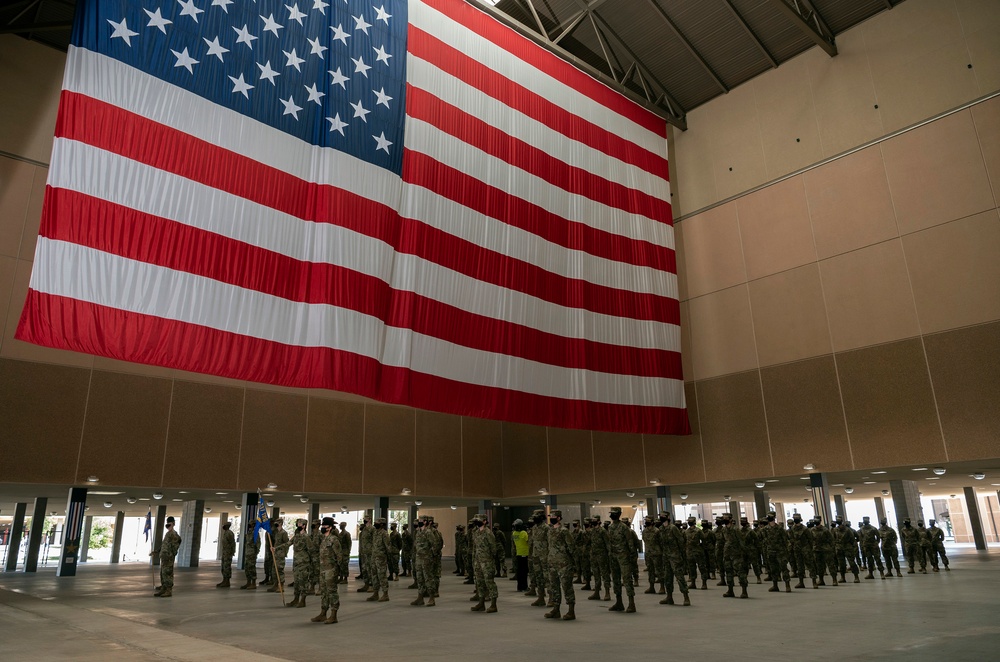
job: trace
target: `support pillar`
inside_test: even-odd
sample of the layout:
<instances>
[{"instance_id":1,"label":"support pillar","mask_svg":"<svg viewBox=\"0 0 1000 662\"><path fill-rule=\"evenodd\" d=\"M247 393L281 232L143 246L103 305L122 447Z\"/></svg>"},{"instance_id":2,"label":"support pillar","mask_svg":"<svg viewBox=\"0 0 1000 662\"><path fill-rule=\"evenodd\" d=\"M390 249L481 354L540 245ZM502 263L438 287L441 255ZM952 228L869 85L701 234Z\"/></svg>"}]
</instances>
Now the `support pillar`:
<instances>
[{"instance_id":1,"label":"support pillar","mask_svg":"<svg viewBox=\"0 0 1000 662\"><path fill-rule=\"evenodd\" d=\"M198 567L199 563L200 549L204 516L204 500L190 500L184 502L181 517L181 544L178 551L177 562L178 567Z\"/></svg>"},{"instance_id":2,"label":"support pillar","mask_svg":"<svg viewBox=\"0 0 1000 662\"><path fill-rule=\"evenodd\" d=\"M273 521L280 517L280 506L276 505L271 509L270 520Z\"/></svg>"},{"instance_id":3,"label":"support pillar","mask_svg":"<svg viewBox=\"0 0 1000 662\"><path fill-rule=\"evenodd\" d=\"M785 512L784 504L780 502L776 502L775 505L776 520L783 526L788 518Z\"/></svg>"},{"instance_id":4,"label":"support pillar","mask_svg":"<svg viewBox=\"0 0 1000 662\"><path fill-rule=\"evenodd\" d=\"M658 514L664 512L668 513L671 517L671 521L674 515L673 510L671 489L670 486L662 485L656 485L656 510Z\"/></svg>"},{"instance_id":5,"label":"support pillar","mask_svg":"<svg viewBox=\"0 0 1000 662\"><path fill-rule=\"evenodd\" d=\"M84 520L84 510L86 506L87 488L70 488L68 498L64 523L63 542L57 569L57 576L75 576L81 545L81 537ZM87 534L89 538L89 528Z\"/></svg>"},{"instance_id":6,"label":"support pillar","mask_svg":"<svg viewBox=\"0 0 1000 662\"><path fill-rule=\"evenodd\" d=\"M754 489L754 499L757 518L758 520L767 516L770 511L770 500L767 492L762 489Z\"/></svg>"},{"instance_id":7,"label":"support pillar","mask_svg":"<svg viewBox=\"0 0 1000 662\"><path fill-rule=\"evenodd\" d=\"M836 494L834 497L835 512L835 516L847 520L846 507L844 499L842 495Z\"/></svg>"},{"instance_id":8,"label":"support pillar","mask_svg":"<svg viewBox=\"0 0 1000 662\"><path fill-rule=\"evenodd\" d=\"M973 487L963 487L964 491L969 523L972 530L975 546L977 550L987 550L987 546L979 510L978 500Z\"/></svg>"},{"instance_id":9,"label":"support pillar","mask_svg":"<svg viewBox=\"0 0 1000 662\"><path fill-rule=\"evenodd\" d=\"M740 503L734 500L728 501L728 509L733 519L739 522L741 516L740 509Z\"/></svg>"},{"instance_id":10,"label":"support pillar","mask_svg":"<svg viewBox=\"0 0 1000 662\"><path fill-rule=\"evenodd\" d=\"M110 559L110 563L119 563L121 555L121 548L124 529L125 514L124 511L117 511L116 516L113 534L113 539ZM162 532L157 543L157 551L162 540Z\"/></svg>"},{"instance_id":11,"label":"support pillar","mask_svg":"<svg viewBox=\"0 0 1000 662\"><path fill-rule=\"evenodd\" d=\"M8 550L4 568L4 572L12 572L16 571L17 563L23 534L24 524L27 506L27 502L17 502L15 506L10 536L8 542Z\"/></svg>"},{"instance_id":12,"label":"support pillar","mask_svg":"<svg viewBox=\"0 0 1000 662\"><path fill-rule=\"evenodd\" d=\"M167 514L167 505L158 505L151 535L152 547L153 553L152 557L154 566L159 566L159 551L161 546L164 533Z\"/></svg>"},{"instance_id":13,"label":"support pillar","mask_svg":"<svg viewBox=\"0 0 1000 662\"><path fill-rule=\"evenodd\" d=\"M219 516L217 538L216 560L221 560L221 546L223 535L223 526L228 520L228 512L222 512Z\"/></svg>"},{"instance_id":14,"label":"support pillar","mask_svg":"<svg viewBox=\"0 0 1000 662\"><path fill-rule=\"evenodd\" d=\"M884 502L882 497L875 497L874 499L878 523L881 524L882 520L886 518L886 514L885 509Z\"/></svg>"},{"instance_id":15,"label":"support pillar","mask_svg":"<svg viewBox=\"0 0 1000 662\"><path fill-rule=\"evenodd\" d=\"M375 499L372 516L373 516L372 523L379 518L385 518L388 523L389 513L389 497L380 496Z\"/></svg>"},{"instance_id":16,"label":"support pillar","mask_svg":"<svg viewBox=\"0 0 1000 662\"><path fill-rule=\"evenodd\" d=\"M658 499L651 497L645 498L647 512L649 516L656 518L659 514L658 505Z\"/></svg>"},{"instance_id":17,"label":"support pillar","mask_svg":"<svg viewBox=\"0 0 1000 662\"><path fill-rule=\"evenodd\" d=\"M84 521L83 532L81 536L80 547L80 551L78 563L86 563L87 561L89 550L89 540L92 530L93 516L85 516Z\"/></svg>"},{"instance_id":18,"label":"support pillar","mask_svg":"<svg viewBox=\"0 0 1000 662\"><path fill-rule=\"evenodd\" d=\"M320 520L320 504L317 502L310 503L308 516L310 527L313 521Z\"/></svg>"},{"instance_id":19,"label":"support pillar","mask_svg":"<svg viewBox=\"0 0 1000 662\"><path fill-rule=\"evenodd\" d=\"M832 516L829 495L829 487L827 477L825 473L811 473L809 475L814 507L815 512L823 518L823 523L828 526L832 520Z\"/></svg>"},{"instance_id":20,"label":"support pillar","mask_svg":"<svg viewBox=\"0 0 1000 662\"><path fill-rule=\"evenodd\" d=\"M589 502L581 502L579 505L581 522L591 516L591 506Z\"/></svg>"},{"instance_id":21,"label":"support pillar","mask_svg":"<svg viewBox=\"0 0 1000 662\"><path fill-rule=\"evenodd\" d=\"M240 530L235 532L237 539L237 549L236 568L243 569L245 553L245 543L248 538L247 531L247 527L253 523L256 519L259 496L254 492L246 492L241 497L241 508L240 510L243 515L240 525ZM157 517L159 523L159 510Z\"/></svg>"},{"instance_id":22,"label":"support pillar","mask_svg":"<svg viewBox=\"0 0 1000 662\"><path fill-rule=\"evenodd\" d=\"M408 518L409 530L412 536L414 530L414 525L416 521L418 508L416 505L410 505L408 511L409 509Z\"/></svg>"},{"instance_id":23,"label":"support pillar","mask_svg":"<svg viewBox=\"0 0 1000 662\"><path fill-rule=\"evenodd\" d=\"M890 480L890 487L896 518L896 525L897 531L902 529L903 520L910 519L913 526L917 526L918 521L923 520L923 512L920 503L919 489L915 481L905 480Z\"/></svg>"},{"instance_id":24,"label":"support pillar","mask_svg":"<svg viewBox=\"0 0 1000 662\"><path fill-rule=\"evenodd\" d=\"M42 535L47 505L47 498L36 498L34 501L31 527L29 533L28 548L26 554L24 568L24 572L36 572L37 570L39 551L41 545Z\"/></svg>"}]
</instances>

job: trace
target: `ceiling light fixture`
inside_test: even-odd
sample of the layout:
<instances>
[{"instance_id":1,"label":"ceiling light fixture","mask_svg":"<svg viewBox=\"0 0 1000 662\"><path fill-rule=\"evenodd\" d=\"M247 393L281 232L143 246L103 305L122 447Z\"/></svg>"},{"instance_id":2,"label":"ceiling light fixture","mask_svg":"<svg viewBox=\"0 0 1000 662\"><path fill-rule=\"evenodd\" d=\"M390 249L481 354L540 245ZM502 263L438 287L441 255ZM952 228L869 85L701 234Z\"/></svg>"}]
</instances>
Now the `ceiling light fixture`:
<instances>
[{"instance_id":1,"label":"ceiling light fixture","mask_svg":"<svg viewBox=\"0 0 1000 662\"><path fill-rule=\"evenodd\" d=\"M728 502L731 500L731 496L729 495L724 495L723 497L724 501Z\"/></svg>"},{"instance_id":2,"label":"ceiling light fixture","mask_svg":"<svg viewBox=\"0 0 1000 662\"><path fill-rule=\"evenodd\" d=\"M653 485L658 485L660 481L658 478L654 478L654 479L649 480L649 483Z\"/></svg>"},{"instance_id":3,"label":"ceiling light fixture","mask_svg":"<svg viewBox=\"0 0 1000 662\"><path fill-rule=\"evenodd\" d=\"M132 504L136 503L138 499L134 497L127 497L126 499L127 503Z\"/></svg>"},{"instance_id":4,"label":"ceiling light fixture","mask_svg":"<svg viewBox=\"0 0 1000 662\"><path fill-rule=\"evenodd\" d=\"M765 487L765 483L762 481L759 481L755 482L755 487L758 489L762 489Z\"/></svg>"},{"instance_id":5,"label":"ceiling light fixture","mask_svg":"<svg viewBox=\"0 0 1000 662\"><path fill-rule=\"evenodd\" d=\"M276 503L272 500L268 500L267 499L266 504L269 507L273 507L275 504Z\"/></svg>"},{"instance_id":6,"label":"ceiling light fixture","mask_svg":"<svg viewBox=\"0 0 1000 662\"><path fill-rule=\"evenodd\" d=\"M309 500L310 499L306 496L301 496L299 499L301 503L307 503Z\"/></svg>"},{"instance_id":7,"label":"ceiling light fixture","mask_svg":"<svg viewBox=\"0 0 1000 662\"><path fill-rule=\"evenodd\" d=\"M687 499L689 495L686 493L682 493L679 495L682 501Z\"/></svg>"},{"instance_id":8,"label":"ceiling light fixture","mask_svg":"<svg viewBox=\"0 0 1000 662\"><path fill-rule=\"evenodd\" d=\"M96 475L92 475L87 478L87 482L94 483L98 482L99 478Z\"/></svg>"},{"instance_id":9,"label":"ceiling light fixture","mask_svg":"<svg viewBox=\"0 0 1000 662\"><path fill-rule=\"evenodd\" d=\"M852 487L846 487L845 486L844 491L847 494L851 494L854 492L854 488Z\"/></svg>"},{"instance_id":10,"label":"ceiling light fixture","mask_svg":"<svg viewBox=\"0 0 1000 662\"><path fill-rule=\"evenodd\" d=\"M211 513L213 509L209 506L205 506L204 508L204 512L207 513Z\"/></svg>"},{"instance_id":11,"label":"ceiling light fixture","mask_svg":"<svg viewBox=\"0 0 1000 662\"><path fill-rule=\"evenodd\" d=\"M163 499L163 493L159 492L157 492L152 494L154 500L159 500Z\"/></svg>"},{"instance_id":12,"label":"ceiling light fixture","mask_svg":"<svg viewBox=\"0 0 1000 662\"><path fill-rule=\"evenodd\" d=\"M888 496L889 494L889 490L883 489L881 492L883 496Z\"/></svg>"},{"instance_id":13,"label":"ceiling light fixture","mask_svg":"<svg viewBox=\"0 0 1000 662\"><path fill-rule=\"evenodd\" d=\"M400 494L407 495L411 494L411 492L410 488L406 487L403 487Z\"/></svg>"},{"instance_id":14,"label":"ceiling light fixture","mask_svg":"<svg viewBox=\"0 0 1000 662\"><path fill-rule=\"evenodd\" d=\"M635 495L635 493L630 491L625 493L628 498L633 498Z\"/></svg>"},{"instance_id":15,"label":"ceiling light fixture","mask_svg":"<svg viewBox=\"0 0 1000 662\"><path fill-rule=\"evenodd\" d=\"M972 474L972 477L977 480L983 480L985 477L985 473L979 472L975 472L977 473Z\"/></svg>"},{"instance_id":16,"label":"ceiling light fixture","mask_svg":"<svg viewBox=\"0 0 1000 662\"><path fill-rule=\"evenodd\" d=\"M913 471L925 471L929 470L925 467L919 467L921 468L916 468L910 469Z\"/></svg>"},{"instance_id":17,"label":"ceiling light fixture","mask_svg":"<svg viewBox=\"0 0 1000 662\"><path fill-rule=\"evenodd\" d=\"M242 508L242 504L235 504L235 508L238 510L241 510Z\"/></svg>"},{"instance_id":18,"label":"ceiling light fixture","mask_svg":"<svg viewBox=\"0 0 1000 662\"><path fill-rule=\"evenodd\" d=\"M449 507L453 510L457 510L457 505L452 505Z\"/></svg>"},{"instance_id":19,"label":"ceiling light fixture","mask_svg":"<svg viewBox=\"0 0 1000 662\"><path fill-rule=\"evenodd\" d=\"M269 490L275 490L277 489L277 485L272 482L267 484L266 489Z\"/></svg>"},{"instance_id":20,"label":"ceiling light fixture","mask_svg":"<svg viewBox=\"0 0 1000 662\"><path fill-rule=\"evenodd\" d=\"M420 506L421 506L423 502L420 500L415 500L414 503L415 505ZM345 510L344 508L344 512L347 512L346 508Z\"/></svg>"},{"instance_id":21,"label":"ceiling light fixture","mask_svg":"<svg viewBox=\"0 0 1000 662\"><path fill-rule=\"evenodd\" d=\"M113 503L110 501L105 501L103 504L105 508L109 508L112 507Z\"/></svg>"},{"instance_id":22,"label":"ceiling light fixture","mask_svg":"<svg viewBox=\"0 0 1000 662\"><path fill-rule=\"evenodd\" d=\"M932 469L932 470L934 474L940 476L940 475L944 475L946 473L946 469L943 467L936 467Z\"/></svg>"},{"instance_id":23,"label":"ceiling light fixture","mask_svg":"<svg viewBox=\"0 0 1000 662\"><path fill-rule=\"evenodd\" d=\"M811 463L804 465L803 468L806 471L814 471L815 469L815 465Z\"/></svg>"}]
</instances>

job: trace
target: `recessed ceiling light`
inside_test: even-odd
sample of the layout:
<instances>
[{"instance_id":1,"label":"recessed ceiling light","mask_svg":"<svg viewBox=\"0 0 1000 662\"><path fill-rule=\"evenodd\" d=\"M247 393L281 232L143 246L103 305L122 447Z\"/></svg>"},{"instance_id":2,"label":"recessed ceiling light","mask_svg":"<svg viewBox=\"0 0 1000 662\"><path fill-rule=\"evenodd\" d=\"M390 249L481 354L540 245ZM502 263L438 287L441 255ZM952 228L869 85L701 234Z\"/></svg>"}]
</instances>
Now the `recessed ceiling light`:
<instances>
[{"instance_id":1,"label":"recessed ceiling light","mask_svg":"<svg viewBox=\"0 0 1000 662\"><path fill-rule=\"evenodd\" d=\"M842 487L845 485L843 484L832 484L831 487Z\"/></svg>"},{"instance_id":2,"label":"recessed ceiling light","mask_svg":"<svg viewBox=\"0 0 1000 662\"><path fill-rule=\"evenodd\" d=\"M768 483L779 482L779 479L768 479L764 481Z\"/></svg>"},{"instance_id":3,"label":"recessed ceiling light","mask_svg":"<svg viewBox=\"0 0 1000 662\"><path fill-rule=\"evenodd\" d=\"M95 483L99 481L98 477L94 475L92 475L87 478L87 482Z\"/></svg>"},{"instance_id":4,"label":"recessed ceiling light","mask_svg":"<svg viewBox=\"0 0 1000 662\"><path fill-rule=\"evenodd\" d=\"M147 498L140 497L138 500L141 501L148 501L151 499Z\"/></svg>"},{"instance_id":5,"label":"recessed ceiling light","mask_svg":"<svg viewBox=\"0 0 1000 662\"><path fill-rule=\"evenodd\" d=\"M863 484L869 485L874 484L876 484L876 481L863 481Z\"/></svg>"},{"instance_id":6,"label":"recessed ceiling light","mask_svg":"<svg viewBox=\"0 0 1000 662\"><path fill-rule=\"evenodd\" d=\"M873 471L870 473L875 474L885 474L888 472L883 470L884 471Z\"/></svg>"},{"instance_id":7,"label":"recessed ceiling light","mask_svg":"<svg viewBox=\"0 0 1000 662\"><path fill-rule=\"evenodd\" d=\"M912 471L926 471L929 469L925 467L921 467L923 468L913 468Z\"/></svg>"},{"instance_id":8,"label":"recessed ceiling light","mask_svg":"<svg viewBox=\"0 0 1000 662\"><path fill-rule=\"evenodd\" d=\"M229 493L227 492L217 492L214 494L219 495L226 495Z\"/></svg>"},{"instance_id":9,"label":"recessed ceiling light","mask_svg":"<svg viewBox=\"0 0 1000 662\"><path fill-rule=\"evenodd\" d=\"M171 500L175 502L179 502L183 501L183 500L179 498L176 498L174 499Z\"/></svg>"},{"instance_id":10,"label":"recessed ceiling light","mask_svg":"<svg viewBox=\"0 0 1000 662\"><path fill-rule=\"evenodd\" d=\"M231 500L225 500L222 502L227 503L232 503L235 501Z\"/></svg>"},{"instance_id":11,"label":"recessed ceiling light","mask_svg":"<svg viewBox=\"0 0 1000 662\"><path fill-rule=\"evenodd\" d=\"M182 494L186 494L189 492L185 491L180 491L177 493Z\"/></svg>"},{"instance_id":12,"label":"recessed ceiling light","mask_svg":"<svg viewBox=\"0 0 1000 662\"><path fill-rule=\"evenodd\" d=\"M943 475L945 474L947 470L943 467L936 467L932 470L935 475Z\"/></svg>"},{"instance_id":13,"label":"recessed ceiling light","mask_svg":"<svg viewBox=\"0 0 1000 662\"><path fill-rule=\"evenodd\" d=\"M810 477L806 476L802 476L801 478L800 476L800 480L810 480Z\"/></svg>"},{"instance_id":14,"label":"recessed ceiling light","mask_svg":"<svg viewBox=\"0 0 1000 662\"><path fill-rule=\"evenodd\" d=\"M937 477L927 477L926 480L938 480L941 478Z\"/></svg>"},{"instance_id":15,"label":"recessed ceiling light","mask_svg":"<svg viewBox=\"0 0 1000 662\"><path fill-rule=\"evenodd\" d=\"M119 491L89 491L88 494L95 495L109 496L122 494L125 492Z\"/></svg>"}]
</instances>

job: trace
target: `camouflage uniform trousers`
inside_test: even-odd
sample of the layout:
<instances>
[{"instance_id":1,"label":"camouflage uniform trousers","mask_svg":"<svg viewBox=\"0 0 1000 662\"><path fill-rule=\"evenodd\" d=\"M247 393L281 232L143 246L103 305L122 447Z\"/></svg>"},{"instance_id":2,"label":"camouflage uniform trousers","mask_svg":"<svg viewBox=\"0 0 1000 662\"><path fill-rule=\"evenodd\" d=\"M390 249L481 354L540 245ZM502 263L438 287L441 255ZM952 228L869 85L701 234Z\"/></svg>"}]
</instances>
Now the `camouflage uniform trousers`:
<instances>
[{"instance_id":1,"label":"camouflage uniform trousers","mask_svg":"<svg viewBox=\"0 0 1000 662\"><path fill-rule=\"evenodd\" d=\"M921 571L926 571L926 558L924 554L923 549L918 543L904 543L904 550L907 563L909 569L913 570L918 562Z\"/></svg>"},{"instance_id":2,"label":"camouflage uniform trousers","mask_svg":"<svg viewBox=\"0 0 1000 662\"><path fill-rule=\"evenodd\" d=\"M833 550L814 549L814 558L815 574L821 582L828 571L832 576L836 577L837 570L835 566Z\"/></svg>"},{"instance_id":3,"label":"camouflage uniform trousers","mask_svg":"<svg viewBox=\"0 0 1000 662\"><path fill-rule=\"evenodd\" d=\"M862 546L862 552L866 567L868 568L869 573L872 573L876 567L880 572L884 572L884 567L882 562L881 555L878 545L866 545Z\"/></svg>"},{"instance_id":4,"label":"camouflage uniform trousers","mask_svg":"<svg viewBox=\"0 0 1000 662\"><path fill-rule=\"evenodd\" d=\"M741 587L746 588L748 584L747 578L748 574L748 568L745 554L729 552L724 554L724 559L727 585L732 588L737 580Z\"/></svg>"},{"instance_id":5,"label":"camouflage uniform trousers","mask_svg":"<svg viewBox=\"0 0 1000 662\"><path fill-rule=\"evenodd\" d=\"M388 569L394 577L398 577L400 572L400 551L394 551L390 553L388 561Z\"/></svg>"},{"instance_id":6,"label":"camouflage uniform trousers","mask_svg":"<svg viewBox=\"0 0 1000 662\"><path fill-rule=\"evenodd\" d=\"M538 595L543 597L547 586L548 566L547 561L539 557L533 557L533 574L534 586Z\"/></svg>"},{"instance_id":7,"label":"camouflage uniform trousers","mask_svg":"<svg viewBox=\"0 0 1000 662\"><path fill-rule=\"evenodd\" d=\"M584 584L590 584L592 576L592 567L590 555L586 550L582 550L580 554L579 563L579 567L580 577Z\"/></svg>"},{"instance_id":8,"label":"camouflage uniform trousers","mask_svg":"<svg viewBox=\"0 0 1000 662\"><path fill-rule=\"evenodd\" d=\"M405 573L412 574L412 552L408 550L401 552L401 558L402 572Z\"/></svg>"},{"instance_id":9,"label":"camouflage uniform trousers","mask_svg":"<svg viewBox=\"0 0 1000 662\"><path fill-rule=\"evenodd\" d=\"M882 554L884 558L887 569L891 572L895 568L896 573L900 574L900 568L898 560L899 554L899 548L895 545L882 545Z\"/></svg>"},{"instance_id":10,"label":"camouflage uniform trousers","mask_svg":"<svg viewBox=\"0 0 1000 662\"><path fill-rule=\"evenodd\" d=\"M687 566L688 574L692 582L696 581L698 574L698 569L700 568L703 581L708 579L709 571L707 561L706 549L697 547L692 549L687 549Z\"/></svg>"},{"instance_id":11,"label":"camouflage uniform trousers","mask_svg":"<svg viewBox=\"0 0 1000 662\"><path fill-rule=\"evenodd\" d=\"M639 585L640 581L640 573L638 561L638 555L637 553L632 556L630 560L631 564L632 582L633 586Z\"/></svg>"},{"instance_id":12,"label":"camouflage uniform trousers","mask_svg":"<svg viewBox=\"0 0 1000 662\"><path fill-rule=\"evenodd\" d=\"M651 552L645 555L645 563L648 580L651 585L658 583L663 583L665 579L662 554L655 552Z\"/></svg>"},{"instance_id":13,"label":"camouflage uniform trousers","mask_svg":"<svg viewBox=\"0 0 1000 662\"><path fill-rule=\"evenodd\" d=\"M506 558L505 552L499 545L495 557L495 572L496 576L507 575Z\"/></svg>"},{"instance_id":14,"label":"camouflage uniform trousers","mask_svg":"<svg viewBox=\"0 0 1000 662\"><path fill-rule=\"evenodd\" d=\"M761 561L761 553L756 549L749 549L747 556L747 561L748 571L751 567L756 578L760 578L762 566Z\"/></svg>"},{"instance_id":15,"label":"camouflage uniform trousers","mask_svg":"<svg viewBox=\"0 0 1000 662\"><path fill-rule=\"evenodd\" d=\"M283 585L285 580L285 574L286 556L279 556L274 558L274 563L277 567L278 581L279 585Z\"/></svg>"},{"instance_id":16,"label":"camouflage uniform trousers","mask_svg":"<svg viewBox=\"0 0 1000 662\"><path fill-rule=\"evenodd\" d=\"M417 585L419 595L429 597L434 596L433 558L418 554L415 558L415 578Z\"/></svg>"},{"instance_id":17,"label":"camouflage uniform trousers","mask_svg":"<svg viewBox=\"0 0 1000 662\"><path fill-rule=\"evenodd\" d=\"M705 557L705 565L708 575L712 575L716 574L716 566L715 559L716 561L715 547L706 544L703 550Z\"/></svg>"},{"instance_id":18,"label":"camouflage uniform trousers","mask_svg":"<svg viewBox=\"0 0 1000 662\"><path fill-rule=\"evenodd\" d=\"M232 557L228 557L224 555L221 561L221 570L223 579L228 580L232 577Z\"/></svg>"},{"instance_id":19,"label":"camouflage uniform trousers","mask_svg":"<svg viewBox=\"0 0 1000 662\"><path fill-rule=\"evenodd\" d=\"M815 555L810 547L801 547L797 549L795 558L797 563L796 572L800 579L804 580L807 572L809 577L815 579L816 575Z\"/></svg>"},{"instance_id":20,"label":"camouflage uniform trousers","mask_svg":"<svg viewBox=\"0 0 1000 662\"><path fill-rule=\"evenodd\" d=\"M724 581L726 572L726 563L725 558L724 545L721 540L721 536L719 536L719 541L716 545L715 563L720 575L719 579Z\"/></svg>"},{"instance_id":21,"label":"camouflage uniform trousers","mask_svg":"<svg viewBox=\"0 0 1000 662\"><path fill-rule=\"evenodd\" d=\"M369 567L372 571L371 576L367 578L369 582L376 591L388 591L388 564L386 556L379 554L377 555L372 555Z\"/></svg>"},{"instance_id":22,"label":"camouflage uniform trousers","mask_svg":"<svg viewBox=\"0 0 1000 662\"><path fill-rule=\"evenodd\" d=\"M566 562L562 563L550 561L548 564L549 568L549 583L552 600L555 605L561 605L564 597L567 605L575 605L575 591L573 586L574 568L573 564Z\"/></svg>"},{"instance_id":23,"label":"camouflage uniform trousers","mask_svg":"<svg viewBox=\"0 0 1000 662\"><path fill-rule=\"evenodd\" d=\"M297 563L294 558L292 571L295 588L296 593L306 594L311 593L312 587L312 563L308 559Z\"/></svg>"},{"instance_id":24,"label":"camouflage uniform trousers","mask_svg":"<svg viewBox=\"0 0 1000 662\"><path fill-rule=\"evenodd\" d=\"M254 556L246 555L244 561L244 569L247 581L250 582L256 583L257 575L257 554L252 555Z\"/></svg>"},{"instance_id":25,"label":"camouflage uniform trousers","mask_svg":"<svg viewBox=\"0 0 1000 662\"><path fill-rule=\"evenodd\" d=\"M591 564L595 583L594 590L599 592L603 580L603 585L606 590L610 591L611 587L611 578L610 559L605 555L591 555Z\"/></svg>"},{"instance_id":26,"label":"camouflage uniform trousers","mask_svg":"<svg viewBox=\"0 0 1000 662\"><path fill-rule=\"evenodd\" d=\"M852 574L858 574L859 568L855 560L853 545L851 547L838 549L836 553L838 570L842 576L846 576L846 572L849 566Z\"/></svg>"},{"instance_id":27,"label":"camouflage uniform trousers","mask_svg":"<svg viewBox=\"0 0 1000 662\"><path fill-rule=\"evenodd\" d=\"M495 568L495 564L492 559L477 559L474 563L474 578L476 589L476 593L481 600L488 600L492 601L497 599L498 591L496 583L494 579Z\"/></svg>"},{"instance_id":28,"label":"camouflage uniform trousers","mask_svg":"<svg viewBox=\"0 0 1000 662\"><path fill-rule=\"evenodd\" d=\"M171 589L174 584L173 580L174 568L174 556L167 557L160 555L160 581L161 585L164 590Z\"/></svg>"},{"instance_id":29,"label":"camouflage uniform trousers","mask_svg":"<svg viewBox=\"0 0 1000 662\"><path fill-rule=\"evenodd\" d=\"M629 598L634 598L634 587L632 581L632 560L630 556L627 552L617 554L613 552L610 556L609 561L611 568L611 575L612 585L615 595L620 598L622 594L623 583L626 594Z\"/></svg>"},{"instance_id":30,"label":"camouflage uniform trousers","mask_svg":"<svg viewBox=\"0 0 1000 662\"><path fill-rule=\"evenodd\" d=\"M337 570L333 568L329 568L321 573L320 580L321 607L324 611L331 609L339 610L340 604L339 593L338 589L339 579Z\"/></svg>"},{"instance_id":31,"label":"camouflage uniform trousers","mask_svg":"<svg viewBox=\"0 0 1000 662\"><path fill-rule=\"evenodd\" d=\"M679 589L682 594L688 594L688 586L685 579L686 565L685 559L676 553L664 553L662 557L663 583L668 593L672 593L675 579Z\"/></svg>"},{"instance_id":32,"label":"camouflage uniform trousers","mask_svg":"<svg viewBox=\"0 0 1000 662\"><path fill-rule=\"evenodd\" d=\"M772 581L778 581L779 575L784 582L790 582L790 576L788 568L788 556L781 550L769 550L768 557L768 571Z\"/></svg>"},{"instance_id":33,"label":"camouflage uniform trousers","mask_svg":"<svg viewBox=\"0 0 1000 662\"><path fill-rule=\"evenodd\" d=\"M940 560L946 568L949 566L949 561L946 555L944 544L939 541L934 541L932 544L928 553L929 557L934 568L938 568L938 561L940 556Z\"/></svg>"},{"instance_id":34,"label":"camouflage uniform trousers","mask_svg":"<svg viewBox=\"0 0 1000 662\"><path fill-rule=\"evenodd\" d=\"M799 574L799 567L800 567L798 550L794 547L790 548L788 556L788 560L792 570L792 574L798 578L804 578L804 576Z\"/></svg>"},{"instance_id":35,"label":"camouflage uniform trousers","mask_svg":"<svg viewBox=\"0 0 1000 662\"><path fill-rule=\"evenodd\" d=\"M350 558L348 554L344 554L341 560L338 574L341 579L345 579L349 577L350 573L349 566L350 562Z\"/></svg>"}]
</instances>

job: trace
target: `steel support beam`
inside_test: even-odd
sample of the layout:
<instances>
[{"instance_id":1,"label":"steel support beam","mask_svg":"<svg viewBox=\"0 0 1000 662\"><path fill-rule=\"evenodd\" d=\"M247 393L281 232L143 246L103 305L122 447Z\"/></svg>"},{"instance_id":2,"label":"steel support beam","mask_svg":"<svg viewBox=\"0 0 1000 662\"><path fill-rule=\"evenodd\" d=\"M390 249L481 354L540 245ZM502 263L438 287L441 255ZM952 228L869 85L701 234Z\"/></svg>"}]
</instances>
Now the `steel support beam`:
<instances>
[{"instance_id":1,"label":"steel support beam","mask_svg":"<svg viewBox=\"0 0 1000 662\"><path fill-rule=\"evenodd\" d=\"M810 0L772 0L772 4L795 25L805 33L831 57L837 55L837 49L833 35L820 15L811 4Z\"/></svg>"},{"instance_id":2,"label":"steel support beam","mask_svg":"<svg viewBox=\"0 0 1000 662\"><path fill-rule=\"evenodd\" d=\"M695 48L656 0L646 0L649 4L660 17L668 26L689 52L720 88L724 93L728 93L729 89L723 82L696 48Z\"/></svg>"},{"instance_id":3,"label":"steel support beam","mask_svg":"<svg viewBox=\"0 0 1000 662\"><path fill-rule=\"evenodd\" d=\"M778 64L773 56L764 45L754 31L750 27L745 20L732 3L732 0L723 0L725 4L749 37L750 37L760 51L768 60L773 68L777 68Z\"/></svg>"},{"instance_id":4,"label":"steel support beam","mask_svg":"<svg viewBox=\"0 0 1000 662\"><path fill-rule=\"evenodd\" d=\"M72 28L72 22L68 21L58 21L52 22L35 23L15 26L9 25L0 27L0 34L17 34L58 30L68 30Z\"/></svg>"}]
</instances>

